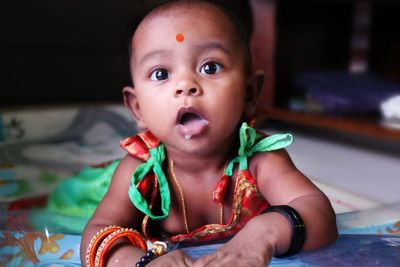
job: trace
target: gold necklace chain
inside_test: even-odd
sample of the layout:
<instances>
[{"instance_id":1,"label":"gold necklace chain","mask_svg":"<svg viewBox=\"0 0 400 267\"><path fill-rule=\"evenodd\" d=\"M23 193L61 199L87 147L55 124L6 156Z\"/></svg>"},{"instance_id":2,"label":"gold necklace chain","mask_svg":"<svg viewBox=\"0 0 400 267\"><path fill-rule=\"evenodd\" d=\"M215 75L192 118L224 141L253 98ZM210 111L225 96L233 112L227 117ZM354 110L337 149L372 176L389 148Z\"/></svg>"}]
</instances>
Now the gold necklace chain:
<instances>
[{"instance_id":1,"label":"gold necklace chain","mask_svg":"<svg viewBox=\"0 0 400 267\"><path fill-rule=\"evenodd\" d=\"M180 183L179 183L174 170L174 162L171 160L169 160L169 168L170 174L172 178L178 189L180 195L181 205L185 229L188 235L190 232L188 224L186 210L184 194L181 186ZM224 207L223 203L221 204L220 205L220 224L224 224Z\"/></svg>"},{"instance_id":2,"label":"gold necklace chain","mask_svg":"<svg viewBox=\"0 0 400 267\"><path fill-rule=\"evenodd\" d=\"M188 225L186 212L185 201L183 191L176 177L174 169L174 162L171 160L169 160L169 167L170 173L178 189L180 194L182 210L184 222L184 224L187 234L189 234L190 233Z\"/></svg>"}]
</instances>

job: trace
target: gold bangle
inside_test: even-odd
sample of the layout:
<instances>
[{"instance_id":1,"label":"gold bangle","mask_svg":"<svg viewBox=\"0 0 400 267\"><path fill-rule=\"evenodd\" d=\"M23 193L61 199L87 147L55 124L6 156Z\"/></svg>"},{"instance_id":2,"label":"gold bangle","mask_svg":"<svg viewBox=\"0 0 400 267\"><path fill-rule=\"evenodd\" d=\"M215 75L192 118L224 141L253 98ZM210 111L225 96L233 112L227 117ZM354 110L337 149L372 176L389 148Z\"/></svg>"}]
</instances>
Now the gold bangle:
<instances>
[{"instance_id":1,"label":"gold bangle","mask_svg":"<svg viewBox=\"0 0 400 267\"><path fill-rule=\"evenodd\" d=\"M121 227L113 225L112 226L108 226L98 231L92 238L87 248L86 255L86 266L89 267L93 267L97 249L103 240L105 238L110 234L121 228Z\"/></svg>"},{"instance_id":2,"label":"gold bangle","mask_svg":"<svg viewBox=\"0 0 400 267\"><path fill-rule=\"evenodd\" d=\"M104 263L105 256L108 251L113 244L119 239L125 237L129 240L134 247L137 247L144 251L148 250L147 249L147 245L146 241L142 236L142 235L135 230L126 228L121 228L116 230L107 236L101 243L96 252L94 263L94 267L101 267L105 266Z\"/></svg>"}]
</instances>

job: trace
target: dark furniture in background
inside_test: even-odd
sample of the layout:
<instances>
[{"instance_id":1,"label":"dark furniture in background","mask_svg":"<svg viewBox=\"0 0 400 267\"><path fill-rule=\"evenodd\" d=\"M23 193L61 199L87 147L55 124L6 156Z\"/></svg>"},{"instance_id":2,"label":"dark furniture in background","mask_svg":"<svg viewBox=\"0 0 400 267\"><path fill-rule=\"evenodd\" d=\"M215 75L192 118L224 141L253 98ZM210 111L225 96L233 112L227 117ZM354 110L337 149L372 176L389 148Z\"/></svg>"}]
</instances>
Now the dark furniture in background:
<instances>
[{"instance_id":1,"label":"dark furniture in background","mask_svg":"<svg viewBox=\"0 0 400 267\"><path fill-rule=\"evenodd\" d=\"M367 70L387 80L400 84L400 31L398 27L398 15L400 11L400 1L394 0L347 0L329 1L307 0L296 1L286 0L254 0L252 5L257 4L257 8L253 9L256 22L260 20L263 24L256 24L259 30L255 34L253 42L261 46L268 38L270 42L262 52L269 54L264 58L273 59L268 61L267 70L273 76L267 76L268 80L265 94L259 105L259 116L262 120L284 122L295 125L327 130L331 132L348 133L377 140L400 141L400 130L382 127L380 113L338 114L294 110L291 106L291 101L295 98L302 97L294 81L296 74L307 70L329 71L333 70L346 72L355 66L357 62L364 61L367 66ZM357 38L367 42L369 49L360 49L354 42ZM371 21L366 32L362 25L366 19ZM265 24L267 14L275 24ZM367 6L369 10L360 12L360 7ZM353 21L357 21L362 26L358 26ZM257 41L264 35L263 41Z\"/></svg>"}]
</instances>

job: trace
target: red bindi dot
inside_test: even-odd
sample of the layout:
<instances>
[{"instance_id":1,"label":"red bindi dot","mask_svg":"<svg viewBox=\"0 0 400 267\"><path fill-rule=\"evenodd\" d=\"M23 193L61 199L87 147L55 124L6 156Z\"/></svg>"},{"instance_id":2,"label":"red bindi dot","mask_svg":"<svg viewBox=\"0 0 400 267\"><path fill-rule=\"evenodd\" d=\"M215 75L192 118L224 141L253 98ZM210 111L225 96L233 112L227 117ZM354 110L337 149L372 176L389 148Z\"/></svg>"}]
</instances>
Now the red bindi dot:
<instances>
[{"instance_id":1,"label":"red bindi dot","mask_svg":"<svg viewBox=\"0 0 400 267\"><path fill-rule=\"evenodd\" d=\"M178 33L176 36L176 40L179 42L183 42L184 38L184 35L182 33Z\"/></svg>"}]
</instances>

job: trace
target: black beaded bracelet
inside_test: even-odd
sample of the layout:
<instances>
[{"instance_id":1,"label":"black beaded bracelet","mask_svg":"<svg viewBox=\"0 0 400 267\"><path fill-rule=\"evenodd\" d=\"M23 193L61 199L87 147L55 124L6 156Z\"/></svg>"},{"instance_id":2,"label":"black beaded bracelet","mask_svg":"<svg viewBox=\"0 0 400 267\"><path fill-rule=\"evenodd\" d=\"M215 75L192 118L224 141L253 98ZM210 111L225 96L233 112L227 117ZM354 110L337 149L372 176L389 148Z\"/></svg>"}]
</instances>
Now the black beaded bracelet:
<instances>
[{"instance_id":1,"label":"black beaded bracelet","mask_svg":"<svg viewBox=\"0 0 400 267\"><path fill-rule=\"evenodd\" d=\"M154 257L154 252L153 254L152 250L147 250L145 256L141 257L140 261L135 264L135 267L143 267L147 265Z\"/></svg>"},{"instance_id":2,"label":"black beaded bracelet","mask_svg":"<svg viewBox=\"0 0 400 267\"><path fill-rule=\"evenodd\" d=\"M135 267L143 267L145 266L152 260L156 257L163 255L169 250L168 244L167 242L157 241L155 242L154 242L151 249L147 250L145 255L135 264Z\"/></svg>"},{"instance_id":3,"label":"black beaded bracelet","mask_svg":"<svg viewBox=\"0 0 400 267\"><path fill-rule=\"evenodd\" d=\"M265 209L262 213L274 212L278 212L285 216L289 221L291 225L292 229L292 233L291 242L289 249L284 253L280 255L274 256L280 258L281 258L293 255L298 253L302 249L305 239L305 235L306 231L304 223L301 217L297 211L293 208L287 205L280 205L278 206L271 206Z\"/></svg>"}]
</instances>

